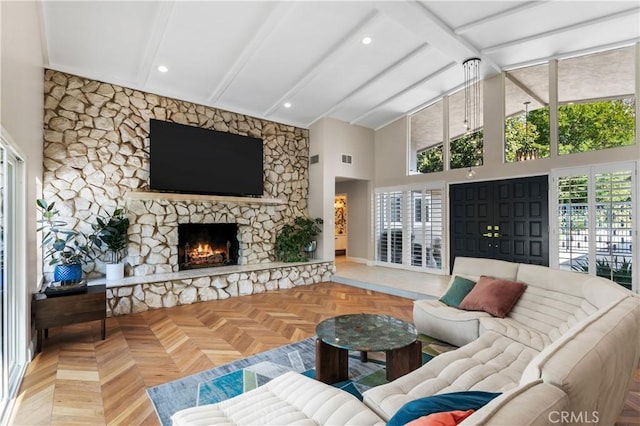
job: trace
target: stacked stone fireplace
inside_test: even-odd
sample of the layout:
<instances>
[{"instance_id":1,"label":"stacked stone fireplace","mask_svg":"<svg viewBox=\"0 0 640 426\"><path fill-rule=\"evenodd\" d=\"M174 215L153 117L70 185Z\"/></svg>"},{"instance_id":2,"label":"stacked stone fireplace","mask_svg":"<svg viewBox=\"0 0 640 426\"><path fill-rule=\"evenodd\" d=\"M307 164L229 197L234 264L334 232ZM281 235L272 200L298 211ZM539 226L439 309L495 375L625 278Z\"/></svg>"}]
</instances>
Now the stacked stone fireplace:
<instances>
[{"instance_id":1,"label":"stacked stone fireplace","mask_svg":"<svg viewBox=\"0 0 640 426\"><path fill-rule=\"evenodd\" d=\"M233 223L193 224L178 224L178 250L179 270L236 265L238 260L238 225Z\"/></svg>"}]
</instances>

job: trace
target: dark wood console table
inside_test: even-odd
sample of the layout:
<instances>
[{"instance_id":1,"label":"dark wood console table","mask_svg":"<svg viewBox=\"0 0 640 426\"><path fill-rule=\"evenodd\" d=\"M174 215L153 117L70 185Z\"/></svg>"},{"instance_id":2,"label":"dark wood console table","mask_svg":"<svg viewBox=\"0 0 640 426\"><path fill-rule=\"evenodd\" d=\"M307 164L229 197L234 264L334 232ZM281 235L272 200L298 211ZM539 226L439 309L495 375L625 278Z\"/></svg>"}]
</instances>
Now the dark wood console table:
<instances>
[{"instance_id":1,"label":"dark wood console table","mask_svg":"<svg viewBox=\"0 0 640 426\"><path fill-rule=\"evenodd\" d=\"M33 297L32 301L31 310L32 319L37 333L37 343L36 352L41 351L45 331L48 335L49 328L97 320L101 320L101 336L104 341L106 337L106 285L96 285L94 286L88 286L86 292L74 294L53 297L39 298Z\"/></svg>"}]
</instances>

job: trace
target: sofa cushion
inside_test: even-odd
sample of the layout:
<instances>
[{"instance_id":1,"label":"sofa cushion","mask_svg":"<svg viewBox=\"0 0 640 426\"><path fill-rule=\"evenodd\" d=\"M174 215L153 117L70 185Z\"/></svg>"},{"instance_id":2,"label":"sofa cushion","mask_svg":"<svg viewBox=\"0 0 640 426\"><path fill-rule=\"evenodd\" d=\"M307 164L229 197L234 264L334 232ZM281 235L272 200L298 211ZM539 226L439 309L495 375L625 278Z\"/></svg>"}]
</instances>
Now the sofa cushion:
<instances>
[{"instance_id":1,"label":"sofa cushion","mask_svg":"<svg viewBox=\"0 0 640 426\"><path fill-rule=\"evenodd\" d=\"M567 395L559 388L542 382L542 380L536 380L513 389L494 399L460 424L465 426L480 425L517 425L521 426L536 425L556 425L561 423L560 419L561 413L568 411L569 403Z\"/></svg>"},{"instance_id":2,"label":"sofa cushion","mask_svg":"<svg viewBox=\"0 0 640 426\"><path fill-rule=\"evenodd\" d=\"M474 390L492 392L504 392L519 385L522 372L538 352L527 346L493 332L488 332L469 344L450 352L439 355L418 369L387 384L378 386L364 392L364 402L384 419L388 419L407 402L419 398L444 393Z\"/></svg>"},{"instance_id":3,"label":"sofa cushion","mask_svg":"<svg viewBox=\"0 0 640 426\"><path fill-rule=\"evenodd\" d=\"M522 374L522 381L529 381L536 378L542 378L544 382L559 387L568 395L571 411L587 413L597 412L598 419L586 419L590 422L601 424L614 424L624 403L640 353L640 297L630 296L621 301L612 303L572 328L560 338L536 356Z\"/></svg>"},{"instance_id":4,"label":"sofa cushion","mask_svg":"<svg viewBox=\"0 0 640 426\"><path fill-rule=\"evenodd\" d=\"M496 318L492 317L479 319L480 324L479 333L483 334L489 331L495 332L526 345L538 351L542 351L547 346L552 343L550 337L545 333L529 326L529 323L524 324L508 316L504 318Z\"/></svg>"},{"instance_id":5,"label":"sofa cushion","mask_svg":"<svg viewBox=\"0 0 640 426\"><path fill-rule=\"evenodd\" d=\"M482 276L473 288L462 301L459 306L462 310L483 311L497 317L504 318L511 309L515 303L520 297L527 287L524 283L484 276Z\"/></svg>"},{"instance_id":6,"label":"sofa cushion","mask_svg":"<svg viewBox=\"0 0 640 426\"><path fill-rule=\"evenodd\" d=\"M476 281L483 275L492 276L498 278L510 280L516 280L519 264L506 261L482 258L456 257L452 274L465 277Z\"/></svg>"},{"instance_id":7,"label":"sofa cushion","mask_svg":"<svg viewBox=\"0 0 640 426\"><path fill-rule=\"evenodd\" d=\"M465 392L457 392L441 394L416 399L407 403L396 412L387 423L387 426L402 426L420 417L435 413L457 410L478 410L493 399L500 395L500 393L495 393L479 391L469 391Z\"/></svg>"},{"instance_id":8,"label":"sofa cushion","mask_svg":"<svg viewBox=\"0 0 640 426\"><path fill-rule=\"evenodd\" d=\"M262 386L230 399L214 404L195 407L179 411L172 416L173 425L342 425L366 425L383 424L382 420L356 398L349 393L294 372L289 372L274 379Z\"/></svg>"},{"instance_id":9,"label":"sofa cushion","mask_svg":"<svg viewBox=\"0 0 640 426\"><path fill-rule=\"evenodd\" d=\"M610 280L575 272L556 269L538 265L521 264L518 269L517 280L525 283L540 290L540 294L544 296L549 290L548 300L566 301L576 307L580 307L588 314L599 308L606 306L612 302L621 300L632 293ZM565 311L567 307L559 306L560 310ZM542 307L546 307L544 298ZM549 306L553 310L555 306Z\"/></svg>"},{"instance_id":10,"label":"sofa cushion","mask_svg":"<svg viewBox=\"0 0 640 426\"><path fill-rule=\"evenodd\" d=\"M454 307L458 307L460 303L465 297L473 288L476 282L459 276L455 276L452 284L447 291L439 300L450 306Z\"/></svg>"},{"instance_id":11,"label":"sofa cushion","mask_svg":"<svg viewBox=\"0 0 640 426\"><path fill-rule=\"evenodd\" d=\"M414 302L413 316L414 324L419 332L440 340L450 343L456 346L463 346L468 343L473 341L479 337L479 327L478 318L491 317L488 313L480 311L465 311L449 306L438 300L424 300L418 300Z\"/></svg>"}]
</instances>

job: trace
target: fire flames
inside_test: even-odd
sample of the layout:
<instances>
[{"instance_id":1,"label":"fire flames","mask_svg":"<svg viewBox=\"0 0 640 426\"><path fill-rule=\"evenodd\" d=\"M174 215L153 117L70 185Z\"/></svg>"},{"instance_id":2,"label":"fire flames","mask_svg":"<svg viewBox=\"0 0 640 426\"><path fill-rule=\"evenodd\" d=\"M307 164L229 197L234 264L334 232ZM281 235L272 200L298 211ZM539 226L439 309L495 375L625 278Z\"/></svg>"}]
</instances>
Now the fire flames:
<instances>
[{"instance_id":1,"label":"fire flames","mask_svg":"<svg viewBox=\"0 0 640 426\"><path fill-rule=\"evenodd\" d=\"M227 257L227 253L226 249L220 247L220 248L213 249L209 244L203 244L201 243L189 250L188 250L187 254L189 258L189 262L193 264L212 264L223 263Z\"/></svg>"}]
</instances>

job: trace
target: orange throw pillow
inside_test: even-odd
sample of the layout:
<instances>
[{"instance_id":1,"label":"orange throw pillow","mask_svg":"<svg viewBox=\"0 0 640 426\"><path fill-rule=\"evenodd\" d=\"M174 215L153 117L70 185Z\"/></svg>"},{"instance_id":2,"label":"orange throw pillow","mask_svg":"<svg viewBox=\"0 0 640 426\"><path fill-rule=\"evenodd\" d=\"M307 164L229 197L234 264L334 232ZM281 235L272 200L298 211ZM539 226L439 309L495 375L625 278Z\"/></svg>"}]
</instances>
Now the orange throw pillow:
<instances>
[{"instance_id":1,"label":"orange throw pillow","mask_svg":"<svg viewBox=\"0 0 640 426\"><path fill-rule=\"evenodd\" d=\"M406 424L405 426L455 426L475 412L471 409L466 411L456 411L435 413L421 417Z\"/></svg>"},{"instance_id":2,"label":"orange throw pillow","mask_svg":"<svg viewBox=\"0 0 640 426\"><path fill-rule=\"evenodd\" d=\"M526 289L527 285L521 282L507 280L484 276L481 276L479 280L473 288L461 302L458 308L473 311L484 311L496 317L504 318L511 310L514 305Z\"/></svg>"}]
</instances>

